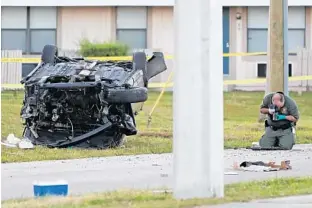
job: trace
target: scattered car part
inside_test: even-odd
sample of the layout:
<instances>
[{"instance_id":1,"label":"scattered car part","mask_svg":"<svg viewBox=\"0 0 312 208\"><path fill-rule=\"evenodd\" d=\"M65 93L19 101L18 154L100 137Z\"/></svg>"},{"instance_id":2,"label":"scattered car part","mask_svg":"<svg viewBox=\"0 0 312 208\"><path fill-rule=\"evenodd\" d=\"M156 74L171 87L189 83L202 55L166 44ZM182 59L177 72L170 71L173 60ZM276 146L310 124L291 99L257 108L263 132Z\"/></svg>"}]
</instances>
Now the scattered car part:
<instances>
[{"instance_id":1,"label":"scattered car part","mask_svg":"<svg viewBox=\"0 0 312 208\"><path fill-rule=\"evenodd\" d=\"M276 165L276 162L270 162L266 163L262 161L245 161L239 164L235 162L234 165L233 164L235 170L240 170L256 172L267 172L271 171L288 170L293 168L290 165L290 161L288 160L284 160L286 161L281 161L280 165Z\"/></svg>"}]
</instances>

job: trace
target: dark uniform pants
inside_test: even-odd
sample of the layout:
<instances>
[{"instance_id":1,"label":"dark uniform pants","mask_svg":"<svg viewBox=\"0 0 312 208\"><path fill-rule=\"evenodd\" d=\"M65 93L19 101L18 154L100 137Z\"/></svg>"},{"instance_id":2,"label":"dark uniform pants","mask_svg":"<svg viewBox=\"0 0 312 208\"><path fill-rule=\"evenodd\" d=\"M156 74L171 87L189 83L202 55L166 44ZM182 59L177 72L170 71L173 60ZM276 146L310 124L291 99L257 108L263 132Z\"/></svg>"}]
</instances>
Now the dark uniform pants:
<instances>
[{"instance_id":1,"label":"dark uniform pants","mask_svg":"<svg viewBox=\"0 0 312 208\"><path fill-rule=\"evenodd\" d=\"M261 139L260 138L259 144L261 147L266 148L276 147L280 147L284 149L292 149L292 148L295 143L295 137L292 127L287 129L280 129L275 131L270 127L265 127L265 132Z\"/></svg>"}]
</instances>

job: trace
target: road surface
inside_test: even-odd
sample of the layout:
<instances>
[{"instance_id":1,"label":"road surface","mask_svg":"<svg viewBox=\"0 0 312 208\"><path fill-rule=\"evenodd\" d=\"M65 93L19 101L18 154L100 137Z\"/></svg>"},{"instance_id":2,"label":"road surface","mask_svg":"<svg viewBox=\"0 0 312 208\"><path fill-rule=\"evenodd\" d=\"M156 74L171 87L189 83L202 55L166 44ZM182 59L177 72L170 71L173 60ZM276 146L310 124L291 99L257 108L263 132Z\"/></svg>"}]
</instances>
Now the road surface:
<instances>
[{"instance_id":1,"label":"road surface","mask_svg":"<svg viewBox=\"0 0 312 208\"><path fill-rule=\"evenodd\" d=\"M172 164L172 154L157 154L153 155L148 155L126 156L83 159L51 161L36 162L14 163L2 164L2 200L17 198L33 197L33 188L32 183L35 181L44 181L67 180L69 187L69 194L78 194L96 192L110 191L120 189L153 189L172 188L173 167ZM291 160L292 170L272 172L238 172L238 175L225 175L225 182L226 184L252 180L273 178L277 177L300 176L308 176L312 175L312 167L311 163L312 153L312 145L296 145L292 151L253 151L244 149L236 150L225 150L225 171L233 171L231 168L234 162L253 161L258 161L260 160L265 162L272 161Z\"/></svg>"}]
</instances>

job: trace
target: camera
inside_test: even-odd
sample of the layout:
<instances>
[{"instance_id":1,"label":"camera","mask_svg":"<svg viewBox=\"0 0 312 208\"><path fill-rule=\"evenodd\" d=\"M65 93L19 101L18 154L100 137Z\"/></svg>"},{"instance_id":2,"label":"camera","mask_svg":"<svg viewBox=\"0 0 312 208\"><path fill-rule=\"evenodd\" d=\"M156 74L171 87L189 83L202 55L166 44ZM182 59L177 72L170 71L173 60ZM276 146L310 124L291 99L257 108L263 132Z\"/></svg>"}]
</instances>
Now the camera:
<instances>
[{"instance_id":1,"label":"camera","mask_svg":"<svg viewBox=\"0 0 312 208\"><path fill-rule=\"evenodd\" d=\"M278 111L278 107L276 105L272 104L269 106L269 111L272 112L273 112L272 115L272 120L276 121L277 119Z\"/></svg>"}]
</instances>

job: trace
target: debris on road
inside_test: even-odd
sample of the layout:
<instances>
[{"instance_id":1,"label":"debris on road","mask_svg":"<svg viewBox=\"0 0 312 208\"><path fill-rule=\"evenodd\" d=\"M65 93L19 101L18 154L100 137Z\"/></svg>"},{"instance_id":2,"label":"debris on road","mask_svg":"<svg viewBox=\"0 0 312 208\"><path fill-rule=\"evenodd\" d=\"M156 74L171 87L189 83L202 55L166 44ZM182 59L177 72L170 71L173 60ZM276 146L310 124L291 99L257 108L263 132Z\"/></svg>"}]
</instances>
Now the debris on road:
<instances>
[{"instance_id":1,"label":"debris on road","mask_svg":"<svg viewBox=\"0 0 312 208\"><path fill-rule=\"evenodd\" d=\"M235 170L239 170L255 172L267 172L271 171L288 170L293 168L290 165L290 161L288 160L284 161L281 161L281 163L280 165L276 165L276 162L270 162L266 163L261 161L254 161L256 162L246 161L243 162L239 165L239 167L237 162L234 163L234 168Z\"/></svg>"},{"instance_id":2,"label":"debris on road","mask_svg":"<svg viewBox=\"0 0 312 208\"><path fill-rule=\"evenodd\" d=\"M14 145L7 143L1 141L1 144L7 147L11 148L15 148L17 146L15 145Z\"/></svg>"},{"instance_id":3,"label":"debris on road","mask_svg":"<svg viewBox=\"0 0 312 208\"><path fill-rule=\"evenodd\" d=\"M34 146L29 138L25 137L22 141L21 139L21 142L18 143L18 147L21 149L33 149L34 147Z\"/></svg>"},{"instance_id":4,"label":"debris on road","mask_svg":"<svg viewBox=\"0 0 312 208\"><path fill-rule=\"evenodd\" d=\"M224 172L224 175L238 175L238 173L236 172Z\"/></svg>"},{"instance_id":5,"label":"debris on road","mask_svg":"<svg viewBox=\"0 0 312 208\"><path fill-rule=\"evenodd\" d=\"M16 137L15 136L15 135L11 133L12 134L9 134L5 142L3 143L10 145L15 146L22 140Z\"/></svg>"},{"instance_id":6,"label":"debris on road","mask_svg":"<svg viewBox=\"0 0 312 208\"><path fill-rule=\"evenodd\" d=\"M34 146L30 140L26 137L22 139L21 139L17 137L16 138L14 134L9 134L7 138L4 142L1 142L1 144L7 147L13 148L17 148L17 147L21 149L33 149L34 147Z\"/></svg>"}]
</instances>

